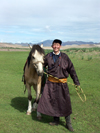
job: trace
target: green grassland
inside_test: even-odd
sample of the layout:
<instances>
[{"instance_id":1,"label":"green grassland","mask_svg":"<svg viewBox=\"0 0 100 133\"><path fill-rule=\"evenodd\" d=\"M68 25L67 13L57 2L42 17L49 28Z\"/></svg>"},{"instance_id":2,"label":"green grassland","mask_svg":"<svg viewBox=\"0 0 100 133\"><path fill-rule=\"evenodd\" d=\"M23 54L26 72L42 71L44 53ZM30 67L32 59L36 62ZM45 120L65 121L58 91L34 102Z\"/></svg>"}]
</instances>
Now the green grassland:
<instances>
[{"instance_id":1,"label":"green grassland","mask_svg":"<svg viewBox=\"0 0 100 133\"><path fill-rule=\"evenodd\" d=\"M27 107L28 103L27 96L27 91L24 95L24 86L22 81L21 83L23 71L23 67L29 53L29 51L0 51L0 133L54 133L64 133L69 132L65 127L65 121L64 117L60 117L60 125L58 126L53 126L53 127L49 125L49 122L53 120L53 118L49 116L43 115L41 116L43 116L41 121L37 120L36 113L37 112L31 112L33 113L29 116L26 115ZM74 130L75 133L100 133L100 48L92 48L90 49L71 49L63 50L70 58L73 63L80 82L80 84L85 94L86 94L87 100L86 102L82 102L78 96L74 87L75 86L73 86L69 84L69 88L73 112L71 116L72 123ZM32 92L33 100L34 100L36 95L35 94L34 90L32 88ZM72 79L69 76L68 81L68 82L73 83ZM45 50L46 53L50 52L50 50Z\"/></svg>"}]
</instances>

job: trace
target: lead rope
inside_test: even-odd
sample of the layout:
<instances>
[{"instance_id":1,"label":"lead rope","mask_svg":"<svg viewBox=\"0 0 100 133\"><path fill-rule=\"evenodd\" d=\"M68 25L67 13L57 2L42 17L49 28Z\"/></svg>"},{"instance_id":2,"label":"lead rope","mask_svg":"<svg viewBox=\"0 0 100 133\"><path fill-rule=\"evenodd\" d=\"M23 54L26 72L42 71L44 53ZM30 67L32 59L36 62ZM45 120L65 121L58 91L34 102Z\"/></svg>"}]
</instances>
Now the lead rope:
<instances>
[{"instance_id":1,"label":"lead rope","mask_svg":"<svg viewBox=\"0 0 100 133\"><path fill-rule=\"evenodd\" d=\"M73 85L74 87L75 85L75 89L77 93L77 94L83 103L84 102L86 101L86 96L83 91L83 90L80 86L73 84L69 82L66 83ZM56 79L60 79L58 78L53 76L45 72L43 73L45 74ZM84 101L80 95L79 90L81 91L84 97ZM78 88L79 88L79 89L78 90Z\"/></svg>"}]
</instances>

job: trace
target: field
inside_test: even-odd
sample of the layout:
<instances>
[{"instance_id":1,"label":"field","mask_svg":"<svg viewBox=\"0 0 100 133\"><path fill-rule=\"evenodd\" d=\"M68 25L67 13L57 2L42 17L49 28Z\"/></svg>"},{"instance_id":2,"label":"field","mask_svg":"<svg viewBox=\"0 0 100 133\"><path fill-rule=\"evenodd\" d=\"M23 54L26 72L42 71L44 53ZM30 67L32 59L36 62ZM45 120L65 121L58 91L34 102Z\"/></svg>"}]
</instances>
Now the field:
<instances>
[{"instance_id":1,"label":"field","mask_svg":"<svg viewBox=\"0 0 100 133\"><path fill-rule=\"evenodd\" d=\"M21 83L23 72L23 67L27 57L29 53L29 51L0 51L0 133L54 133L64 133L69 132L65 127L65 121L64 117L60 117L60 124L61 125L52 127L48 124L53 120L51 116L42 115L43 117L41 121L38 121L36 116L36 112L31 112L33 113L29 116L26 115L27 107L28 103L27 96L27 91L24 95L24 86L22 81ZM76 70L80 83L81 86L87 98L87 102L82 102L78 96L75 89L72 85L69 84L69 88L73 112L71 116L72 123L74 130L75 133L100 133L100 48L93 48L85 49L87 48L77 49L74 48L72 49L63 50L63 52L67 53L70 58L72 61ZM33 89L32 88L32 91L33 101L35 97L35 93ZM68 81L68 82L73 83L73 82L69 76ZM45 50L46 54L52 50Z\"/></svg>"}]
</instances>

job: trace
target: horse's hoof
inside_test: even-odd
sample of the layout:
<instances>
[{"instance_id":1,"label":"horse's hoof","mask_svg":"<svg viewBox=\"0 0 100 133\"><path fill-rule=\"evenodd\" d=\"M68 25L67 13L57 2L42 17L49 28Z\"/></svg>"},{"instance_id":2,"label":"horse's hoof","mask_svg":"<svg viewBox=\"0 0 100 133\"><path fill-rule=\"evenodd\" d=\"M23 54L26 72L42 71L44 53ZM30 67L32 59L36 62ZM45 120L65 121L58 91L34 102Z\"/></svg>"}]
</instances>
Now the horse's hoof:
<instances>
[{"instance_id":1,"label":"horse's hoof","mask_svg":"<svg viewBox=\"0 0 100 133\"><path fill-rule=\"evenodd\" d=\"M31 112L27 112L26 114L29 115L31 115Z\"/></svg>"},{"instance_id":2,"label":"horse's hoof","mask_svg":"<svg viewBox=\"0 0 100 133\"><path fill-rule=\"evenodd\" d=\"M32 111L36 111L36 109L32 108Z\"/></svg>"},{"instance_id":3,"label":"horse's hoof","mask_svg":"<svg viewBox=\"0 0 100 133\"><path fill-rule=\"evenodd\" d=\"M39 120L41 120L43 118L39 116L39 117L36 118Z\"/></svg>"}]
</instances>

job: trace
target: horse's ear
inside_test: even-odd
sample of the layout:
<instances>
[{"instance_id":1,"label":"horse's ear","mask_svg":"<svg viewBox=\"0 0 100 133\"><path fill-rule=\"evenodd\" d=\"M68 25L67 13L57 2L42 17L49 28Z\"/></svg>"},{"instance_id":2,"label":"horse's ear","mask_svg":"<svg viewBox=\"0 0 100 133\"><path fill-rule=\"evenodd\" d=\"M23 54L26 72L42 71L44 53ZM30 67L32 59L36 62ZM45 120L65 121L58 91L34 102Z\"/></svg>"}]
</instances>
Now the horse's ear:
<instances>
[{"instance_id":1,"label":"horse's ear","mask_svg":"<svg viewBox=\"0 0 100 133\"><path fill-rule=\"evenodd\" d=\"M42 49L43 47L43 43L39 46L41 46Z\"/></svg>"},{"instance_id":2,"label":"horse's ear","mask_svg":"<svg viewBox=\"0 0 100 133\"><path fill-rule=\"evenodd\" d=\"M32 49L32 46L28 44L30 49Z\"/></svg>"}]
</instances>

